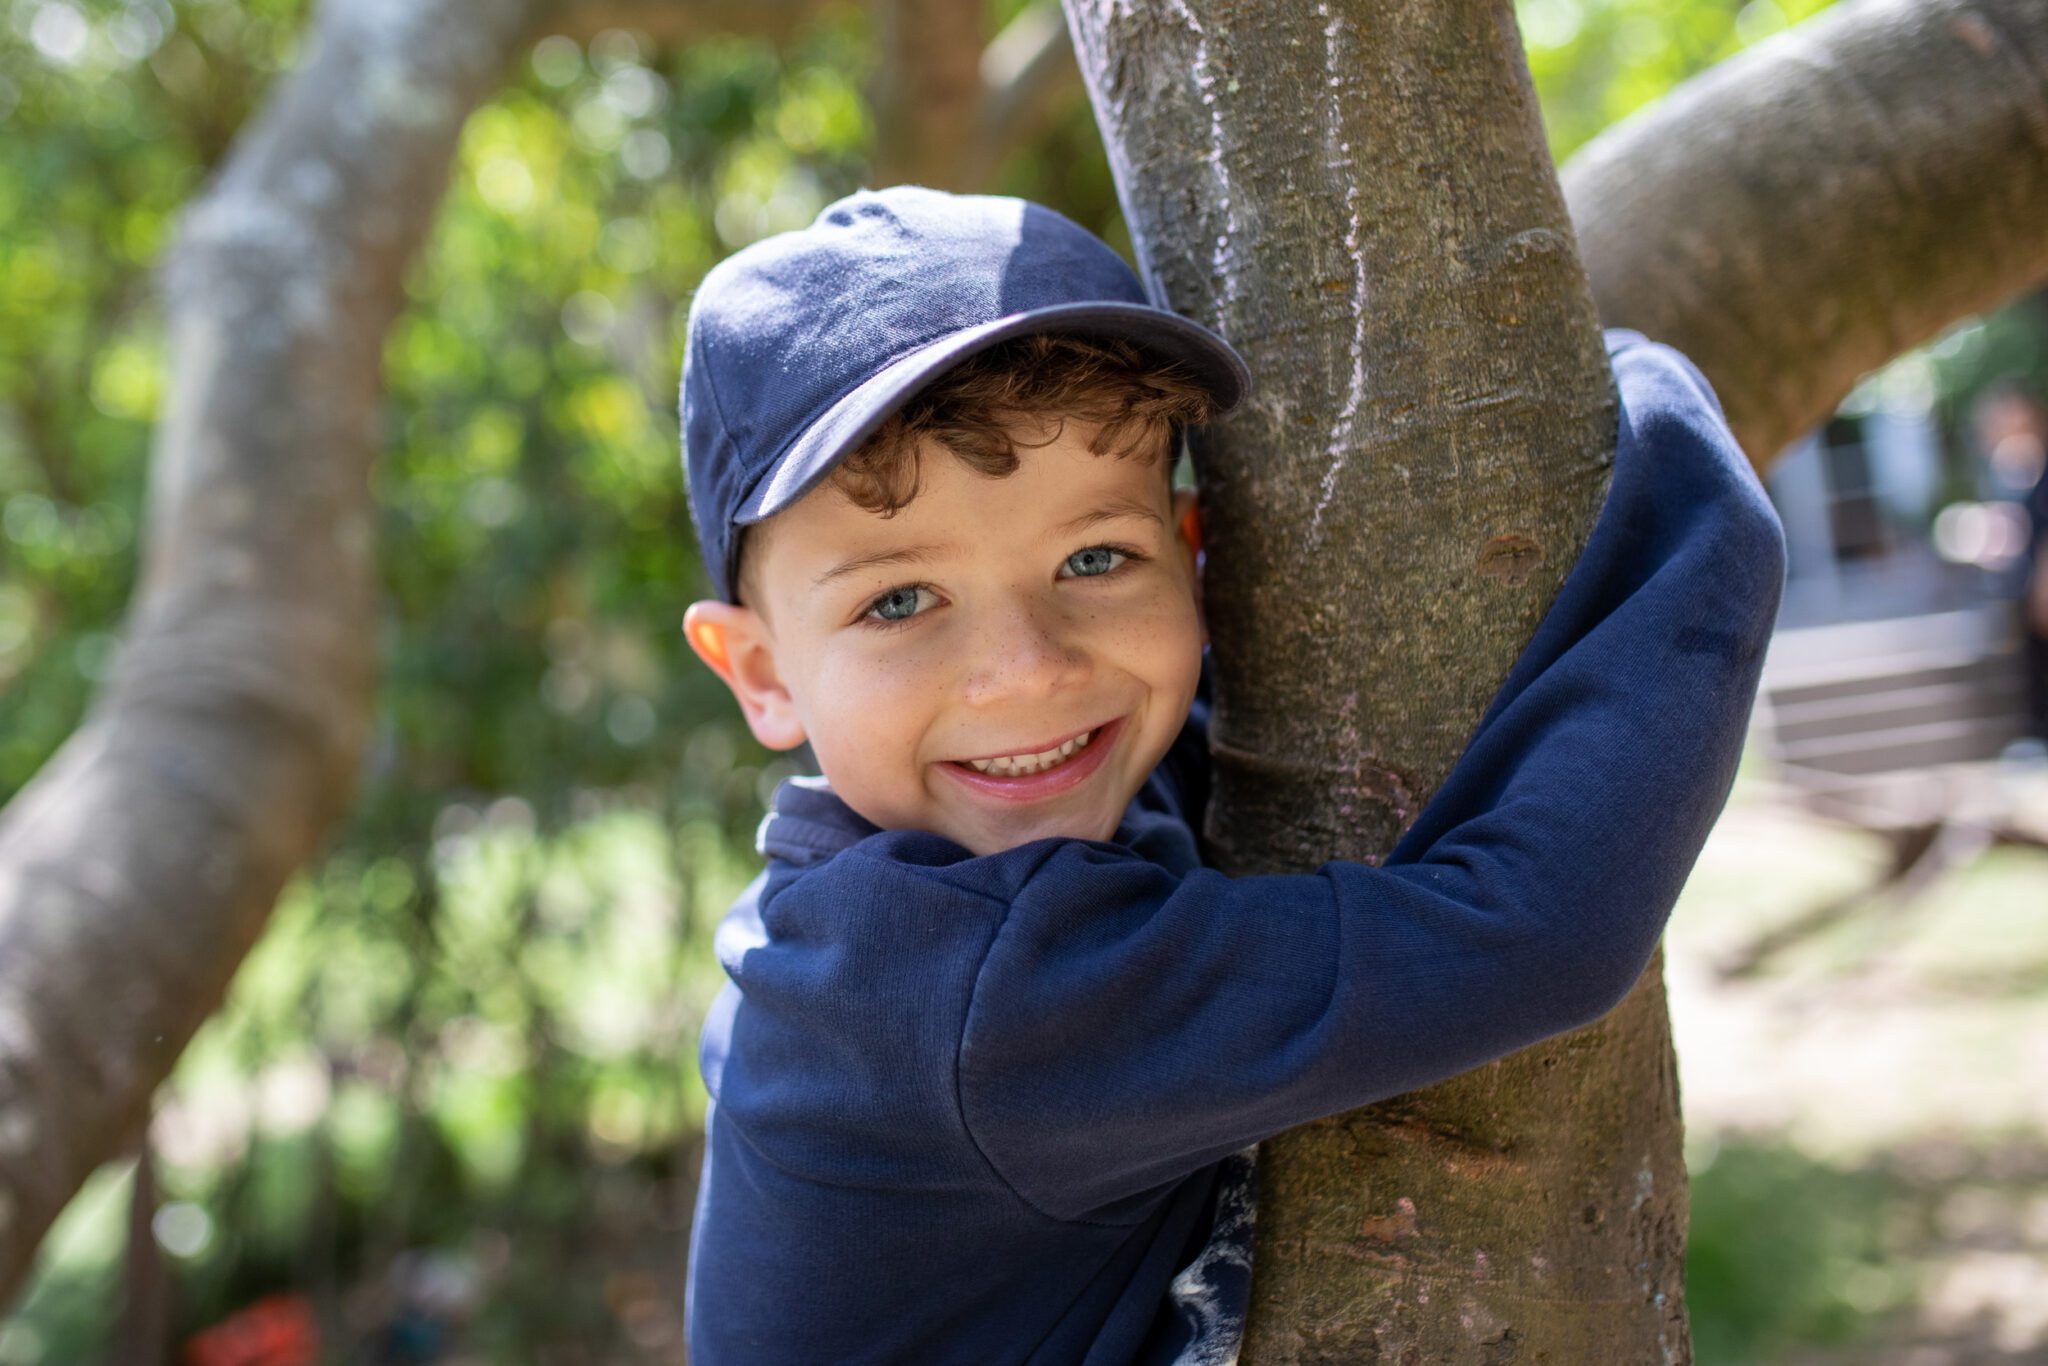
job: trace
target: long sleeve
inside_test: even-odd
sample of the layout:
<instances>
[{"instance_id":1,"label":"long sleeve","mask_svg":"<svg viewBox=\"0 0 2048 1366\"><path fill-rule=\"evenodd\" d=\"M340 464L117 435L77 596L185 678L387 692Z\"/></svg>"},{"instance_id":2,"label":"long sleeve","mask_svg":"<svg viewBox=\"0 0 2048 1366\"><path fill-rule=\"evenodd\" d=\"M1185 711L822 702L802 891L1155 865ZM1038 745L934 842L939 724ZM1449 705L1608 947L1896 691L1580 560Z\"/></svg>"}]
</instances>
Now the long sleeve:
<instances>
[{"instance_id":1,"label":"long sleeve","mask_svg":"<svg viewBox=\"0 0 2048 1366\"><path fill-rule=\"evenodd\" d=\"M1054 1218L1118 1222L1166 1184L1262 1136L1440 1080L1605 1014L1638 978L1731 784L1783 576L1779 524L1697 371L1677 353L1627 333L1609 336L1622 404L1611 489L1586 549L1443 785L1381 868L1334 860L1312 874L1230 879L1210 869L1178 873L1099 842L1058 841L1018 891L982 959L965 1015L956 1070L961 1122L990 1167L1021 1199Z\"/></svg>"}]
</instances>

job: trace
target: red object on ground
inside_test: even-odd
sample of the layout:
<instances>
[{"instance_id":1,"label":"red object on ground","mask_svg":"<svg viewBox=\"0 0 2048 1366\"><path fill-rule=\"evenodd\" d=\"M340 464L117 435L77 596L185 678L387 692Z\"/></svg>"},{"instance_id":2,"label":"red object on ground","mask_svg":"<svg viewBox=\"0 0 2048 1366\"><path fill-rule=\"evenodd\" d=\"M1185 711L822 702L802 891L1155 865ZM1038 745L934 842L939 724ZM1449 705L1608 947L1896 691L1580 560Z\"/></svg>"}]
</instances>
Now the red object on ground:
<instances>
[{"instance_id":1,"label":"red object on ground","mask_svg":"<svg viewBox=\"0 0 2048 1366\"><path fill-rule=\"evenodd\" d=\"M268 1296L220 1323L193 1335L184 1346L185 1366L318 1366L318 1335L311 1307L304 1295L288 1293Z\"/></svg>"}]
</instances>

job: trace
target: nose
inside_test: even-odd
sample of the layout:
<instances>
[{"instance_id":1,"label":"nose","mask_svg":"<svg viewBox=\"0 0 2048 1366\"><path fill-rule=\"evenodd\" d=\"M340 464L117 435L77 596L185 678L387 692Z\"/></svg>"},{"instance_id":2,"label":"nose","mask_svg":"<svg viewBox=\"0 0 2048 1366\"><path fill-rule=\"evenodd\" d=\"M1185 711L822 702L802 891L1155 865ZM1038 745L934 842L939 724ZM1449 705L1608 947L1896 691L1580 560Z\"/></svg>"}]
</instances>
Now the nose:
<instances>
[{"instance_id":1,"label":"nose","mask_svg":"<svg viewBox=\"0 0 2048 1366\"><path fill-rule=\"evenodd\" d=\"M964 692L970 705L984 706L1052 696L1080 682L1087 673L1089 655L1079 630L1054 603L1020 597L987 614L969 645Z\"/></svg>"}]
</instances>

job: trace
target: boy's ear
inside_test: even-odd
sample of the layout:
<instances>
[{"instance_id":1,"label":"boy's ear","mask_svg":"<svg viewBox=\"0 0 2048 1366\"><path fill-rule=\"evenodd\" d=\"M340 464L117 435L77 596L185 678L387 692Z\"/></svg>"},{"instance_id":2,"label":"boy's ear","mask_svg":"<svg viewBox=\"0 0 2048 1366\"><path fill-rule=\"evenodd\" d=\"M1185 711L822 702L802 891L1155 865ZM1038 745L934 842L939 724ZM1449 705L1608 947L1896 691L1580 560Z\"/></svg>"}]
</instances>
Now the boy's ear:
<instances>
[{"instance_id":1,"label":"boy's ear","mask_svg":"<svg viewBox=\"0 0 2048 1366\"><path fill-rule=\"evenodd\" d=\"M1199 555L1202 549L1202 539L1197 490L1180 488L1173 491L1173 514L1182 540L1186 542L1193 553Z\"/></svg>"},{"instance_id":2,"label":"boy's ear","mask_svg":"<svg viewBox=\"0 0 2048 1366\"><path fill-rule=\"evenodd\" d=\"M1203 643L1205 647L1209 644L1202 592L1202 535L1197 490L1183 488L1174 490L1172 510L1180 540L1189 559L1198 613L1203 616Z\"/></svg>"},{"instance_id":3,"label":"boy's ear","mask_svg":"<svg viewBox=\"0 0 2048 1366\"><path fill-rule=\"evenodd\" d=\"M722 679L733 693L753 734L763 745L776 750L792 749L807 738L790 694L777 669L773 641L759 615L750 608L707 599L692 604L685 612L684 631L693 651Z\"/></svg>"}]
</instances>

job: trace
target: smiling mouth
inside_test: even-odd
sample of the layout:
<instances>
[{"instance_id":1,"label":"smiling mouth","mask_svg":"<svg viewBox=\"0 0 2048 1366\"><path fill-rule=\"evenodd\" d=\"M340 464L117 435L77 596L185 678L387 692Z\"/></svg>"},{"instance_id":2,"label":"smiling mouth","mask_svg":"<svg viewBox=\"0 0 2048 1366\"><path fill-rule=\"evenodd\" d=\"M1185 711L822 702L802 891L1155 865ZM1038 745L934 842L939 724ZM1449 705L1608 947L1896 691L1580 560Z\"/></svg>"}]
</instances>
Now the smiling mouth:
<instances>
[{"instance_id":1,"label":"smiling mouth","mask_svg":"<svg viewBox=\"0 0 2048 1366\"><path fill-rule=\"evenodd\" d=\"M1032 803L1060 797L1089 783L1105 766L1118 745L1127 717L1117 717L1091 730L1079 732L1037 751L943 762L941 766L952 780L980 798L1005 804Z\"/></svg>"},{"instance_id":2,"label":"smiling mouth","mask_svg":"<svg viewBox=\"0 0 2048 1366\"><path fill-rule=\"evenodd\" d=\"M1085 748L1096 737L1100 727L1073 737L1056 746L1040 752L981 759L954 761L977 772L997 777L1019 777L1035 775L1059 767Z\"/></svg>"}]
</instances>

